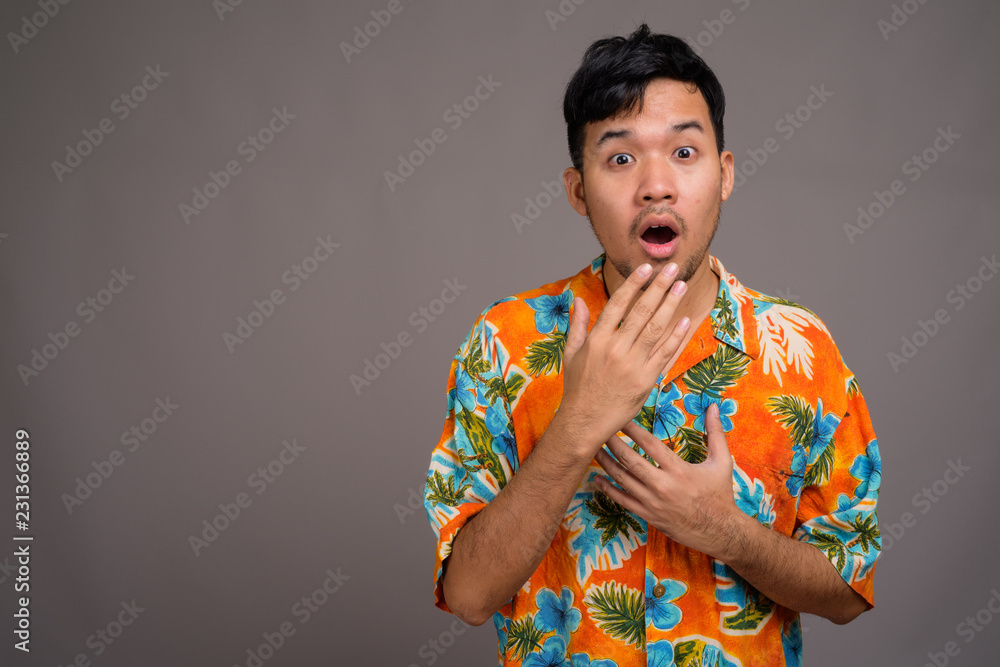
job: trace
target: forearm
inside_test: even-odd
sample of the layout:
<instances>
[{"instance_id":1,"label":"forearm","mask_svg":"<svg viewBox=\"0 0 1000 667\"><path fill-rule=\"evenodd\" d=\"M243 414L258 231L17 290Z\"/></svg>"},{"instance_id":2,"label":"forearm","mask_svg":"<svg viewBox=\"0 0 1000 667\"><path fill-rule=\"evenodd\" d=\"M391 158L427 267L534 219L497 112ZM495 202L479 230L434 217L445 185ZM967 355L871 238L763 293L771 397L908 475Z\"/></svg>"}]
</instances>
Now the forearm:
<instances>
[{"instance_id":1,"label":"forearm","mask_svg":"<svg viewBox=\"0 0 1000 667\"><path fill-rule=\"evenodd\" d=\"M733 531L734 537L726 551L720 558L752 586L778 604L797 611L822 616L838 624L849 622L868 609L867 601L845 582L833 565L819 549L810 544L795 540L765 527L741 512L734 520Z\"/></svg>"},{"instance_id":2,"label":"forearm","mask_svg":"<svg viewBox=\"0 0 1000 667\"><path fill-rule=\"evenodd\" d=\"M571 434L567 418L561 418L558 414L519 469L496 497L460 530L454 542L451 554L445 562L443 585L445 599L450 609L463 620L476 625L486 622L494 612L509 600L537 568L545 554L592 459L587 446Z\"/></svg>"}]
</instances>

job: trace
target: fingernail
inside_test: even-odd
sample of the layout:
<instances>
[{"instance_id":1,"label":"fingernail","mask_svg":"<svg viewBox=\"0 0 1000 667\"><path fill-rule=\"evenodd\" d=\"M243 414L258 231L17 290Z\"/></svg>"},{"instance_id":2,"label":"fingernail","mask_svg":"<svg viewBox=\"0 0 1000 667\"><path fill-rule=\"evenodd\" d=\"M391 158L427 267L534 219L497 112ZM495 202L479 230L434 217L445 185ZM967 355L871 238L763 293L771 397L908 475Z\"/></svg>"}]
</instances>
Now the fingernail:
<instances>
[{"instance_id":1,"label":"fingernail","mask_svg":"<svg viewBox=\"0 0 1000 667\"><path fill-rule=\"evenodd\" d=\"M685 330L689 327L690 323L690 319L687 317L683 317L678 323L677 327L681 330Z\"/></svg>"},{"instance_id":2,"label":"fingernail","mask_svg":"<svg viewBox=\"0 0 1000 667\"><path fill-rule=\"evenodd\" d=\"M664 267L662 271L663 274L668 277L672 277L677 274L678 268L675 263L670 263Z\"/></svg>"},{"instance_id":3,"label":"fingernail","mask_svg":"<svg viewBox=\"0 0 1000 667\"><path fill-rule=\"evenodd\" d=\"M651 272L651 266L647 263L645 263L638 267L637 271L641 277L647 277Z\"/></svg>"},{"instance_id":4,"label":"fingernail","mask_svg":"<svg viewBox=\"0 0 1000 667\"><path fill-rule=\"evenodd\" d=\"M682 281L678 281L672 286L671 290L674 294L681 295L686 291L686 283Z\"/></svg>"}]
</instances>

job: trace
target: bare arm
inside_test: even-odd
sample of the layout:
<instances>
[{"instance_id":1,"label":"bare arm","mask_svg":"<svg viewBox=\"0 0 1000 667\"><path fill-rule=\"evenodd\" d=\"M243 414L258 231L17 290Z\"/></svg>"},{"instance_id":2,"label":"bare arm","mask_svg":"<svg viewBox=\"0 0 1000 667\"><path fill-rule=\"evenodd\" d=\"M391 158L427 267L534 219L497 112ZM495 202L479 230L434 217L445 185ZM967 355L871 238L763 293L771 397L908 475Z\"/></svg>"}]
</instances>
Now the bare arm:
<instances>
[{"instance_id":1,"label":"bare arm","mask_svg":"<svg viewBox=\"0 0 1000 667\"><path fill-rule=\"evenodd\" d=\"M814 546L772 531L744 513L735 505L732 487L732 460L719 418L717 405L712 404L707 413L708 457L701 464L691 464L683 460L656 438L640 427L630 423L623 430L660 465L656 468L615 435L607 443L616 458L603 451L597 454L598 462L622 488L616 488L604 478L598 477L598 485L614 500L678 542L720 560L730 566L752 586L777 603L794 610L819 615L839 624L848 623L868 608L867 602L846 583L829 560Z\"/></svg>"},{"instance_id":2,"label":"bare arm","mask_svg":"<svg viewBox=\"0 0 1000 667\"><path fill-rule=\"evenodd\" d=\"M667 292L673 283L677 267L670 264L629 308L648 276L637 269L613 295L588 335L589 312L582 299L576 299L564 353L564 388L561 406L547 429L521 467L499 494L459 531L445 564L442 585L447 606L460 618L472 624L482 624L513 596L540 564L596 451L640 410L656 380L682 341L691 323L685 317L669 333L667 327L685 290L682 282Z\"/></svg>"}]
</instances>

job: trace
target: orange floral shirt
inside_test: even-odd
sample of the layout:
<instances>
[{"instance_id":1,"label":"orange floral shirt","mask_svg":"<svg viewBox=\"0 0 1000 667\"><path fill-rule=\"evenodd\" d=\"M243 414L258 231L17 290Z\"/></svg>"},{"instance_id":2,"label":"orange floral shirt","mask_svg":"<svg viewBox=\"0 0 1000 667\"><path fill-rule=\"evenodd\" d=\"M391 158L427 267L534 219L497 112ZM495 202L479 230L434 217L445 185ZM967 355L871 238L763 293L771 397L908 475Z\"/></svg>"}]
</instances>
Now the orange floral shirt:
<instances>
[{"instance_id":1,"label":"orange floral shirt","mask_svg":"<svg viewBox=\"0 0 1000 667\"><path fill-rule=\"evenodd\" d=\"M823 322L807 308L745 288L715 257L710 257L711 269L721 278L716 304L666 376L662 376L635 420L691 463L705 459L705 412L716 402L734 462L733 489L736 506L768 528L821 549L846 582L872 605L874 564L882 547L875 514L882 465L865 401ZM800 665L803 652L799 613L771 602L723 563L671 540L597 490L593 479L605 471L592 461L543 560L517 594L494 615L500 665L602 667L693 665ZM451 363L444 430L432 456L425 491L425 508L438 538L435 570L437 607L448 610L441 588L442 565L460 528L504 488L547 428L561 402L563 351L573 297L586 300L593 324L607 302L601 255L577 275L494 303L481 314Z\"/></svg>"}]
</instances>

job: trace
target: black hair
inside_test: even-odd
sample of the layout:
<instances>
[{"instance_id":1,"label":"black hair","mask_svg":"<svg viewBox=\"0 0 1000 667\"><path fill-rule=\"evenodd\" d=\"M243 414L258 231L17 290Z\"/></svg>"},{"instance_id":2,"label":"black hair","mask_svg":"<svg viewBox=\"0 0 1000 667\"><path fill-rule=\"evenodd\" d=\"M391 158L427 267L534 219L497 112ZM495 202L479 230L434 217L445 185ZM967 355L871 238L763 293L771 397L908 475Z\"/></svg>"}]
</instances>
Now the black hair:
<instances>
[{"instance_id":1,"label":"black hair","mask_svg":"<svg viewBox=\"0 0 1000 667\"><path fill-rule=\"evenodd\" d=\"M646 88L652 79L664 77L695 85L706 100L720 155L724 146L723 120L725 109L724 93L716 75L685 41L672 35L651 33L647 24L643 24L628 37L616 36L597 40L587 49L580 66L567 85L563 105L570 155L574 167L582 171L585 125L619 115L641 112Z\"/></svg>"}]
</instances>

